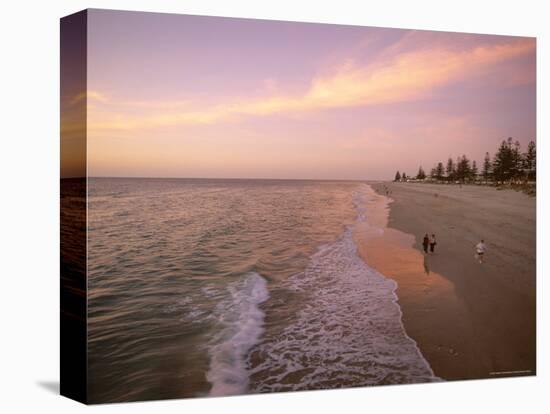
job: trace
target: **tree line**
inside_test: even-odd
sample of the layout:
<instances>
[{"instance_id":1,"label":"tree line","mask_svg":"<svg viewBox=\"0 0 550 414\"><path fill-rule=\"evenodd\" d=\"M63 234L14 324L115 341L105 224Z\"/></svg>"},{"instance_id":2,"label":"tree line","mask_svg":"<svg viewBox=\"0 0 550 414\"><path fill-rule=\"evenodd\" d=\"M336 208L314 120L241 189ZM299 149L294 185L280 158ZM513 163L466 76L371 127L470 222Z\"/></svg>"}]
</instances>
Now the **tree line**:
<instances>
[{"instance_id":1,"label":"tree line","mask_svg":"<svg viewBox=\"0 0 550 414\"><path fill-rule=\"evenodd\" d=\"M536 181L536 147L534 141L530 141L525 152L521 152L521 144L511 138L503 140L492 159L487 151L480 170L476 161L471 161L465 154L455 160L450 156L446 163L438 162L431 170L429 176L432 180L462 183L481 180L487 182L498 183ZM411 179L424 180L428 177L421 165L415 177L411 177L397 171L393 181L404 181Z\"/></svg>"}]
</instances>

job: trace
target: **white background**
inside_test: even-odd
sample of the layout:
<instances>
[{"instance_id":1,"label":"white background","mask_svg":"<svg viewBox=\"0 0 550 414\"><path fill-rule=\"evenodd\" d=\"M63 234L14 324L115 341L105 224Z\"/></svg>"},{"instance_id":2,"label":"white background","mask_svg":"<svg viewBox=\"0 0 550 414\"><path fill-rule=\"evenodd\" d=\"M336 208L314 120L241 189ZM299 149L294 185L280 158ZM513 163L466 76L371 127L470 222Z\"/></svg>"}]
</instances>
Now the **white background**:
<instances>
[{"instance_id":1,"label":"white background","mask_svg":"<svg viewBox=\"0 0 550 414\"><path fill-rule=\"evenodd\" d=\"M5 413L28 412L80 412L86 409L100 413L145 412L260 412L264 413L352 411L378 413L405 411L432 413L495 412L549 412L549 368L548 308L549 291L544 280L548 262L548 221L542 213L542 206L548 207L548 191L540 184L548 179L546 132L550 110L548 103L550 25L544 1L517 0L513 1L445 0L311 1L179 0L82 1L78 0L37 1L4 1L0 16L0 115L0 369L0 411ZM58 188L59 170L59 18L87 7L153 11L395 27L534 36L538 36L538 126L537 143L539 155L538 232L538 376L534 378L471 381L448 384L392 386L336 391L106 405L88 408L57 395L58 374L59 232Z\"/></svg>"}]
</instances>

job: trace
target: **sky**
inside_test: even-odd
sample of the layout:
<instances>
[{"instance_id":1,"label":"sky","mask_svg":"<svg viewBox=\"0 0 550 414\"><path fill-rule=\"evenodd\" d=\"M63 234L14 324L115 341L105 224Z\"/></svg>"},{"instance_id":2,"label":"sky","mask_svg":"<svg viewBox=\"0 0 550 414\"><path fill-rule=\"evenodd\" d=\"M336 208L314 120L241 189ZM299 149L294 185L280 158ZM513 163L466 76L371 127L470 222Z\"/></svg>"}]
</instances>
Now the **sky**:
<instances>
[{"instance_id":1,"label":"sky","mask_svg":"<svg viewBox=\"0 0 550 414\"><path fill-rule=\"evenodd\" d=\"M500 142L510 136L520 141L523 148L536 136L536 39L529 38L288 22L97 10L88 12L87 89L68 100L68 106L87 102L87 144L89 176L244 178L365 179L391 179L397 170L415 175L420 165L428 171L438 162L464 154L481 164L486 150L492 155Z\"/></svg>"}]
</instances>

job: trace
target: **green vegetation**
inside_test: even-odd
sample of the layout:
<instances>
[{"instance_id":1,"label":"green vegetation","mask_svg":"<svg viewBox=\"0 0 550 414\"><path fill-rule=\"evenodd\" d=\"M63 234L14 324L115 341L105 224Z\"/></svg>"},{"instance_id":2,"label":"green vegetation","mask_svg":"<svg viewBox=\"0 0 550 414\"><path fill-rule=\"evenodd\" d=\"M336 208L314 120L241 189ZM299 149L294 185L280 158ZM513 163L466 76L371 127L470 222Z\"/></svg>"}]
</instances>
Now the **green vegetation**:
<instances>
[{"instance_id":1,"label":"green vegetation","mask_svg":"<svg viewBox=\"0 0 550 414\"><path fill-rule=\"evenodd\" d=\"M443 162L438 162L431 170L428 177L421 165L415 178L407 177L405 173L397 172L393 181L424 181L442 183L471 183L500 186L504 185L528 187L532 192L536 178L536 146L534 141L529 142L526 152L522 152L519 141L514 141L512 137L502 141L492 160L488 151L485 155L480 173L476 160L472 161L464 154L455 160L450 156L444 166Z\"/></svg>"},{"instance_id":2,"label":"green vegetation","mask_svg":"<svg viewBox=\"0 0 550 414\"><path fill-rule=\"evenodd\" d=\"M426 175L422 167L423 166L420 166L417 174L416 179L421 180L425 179L426 177Z\"/></svg>"}]
</instances>

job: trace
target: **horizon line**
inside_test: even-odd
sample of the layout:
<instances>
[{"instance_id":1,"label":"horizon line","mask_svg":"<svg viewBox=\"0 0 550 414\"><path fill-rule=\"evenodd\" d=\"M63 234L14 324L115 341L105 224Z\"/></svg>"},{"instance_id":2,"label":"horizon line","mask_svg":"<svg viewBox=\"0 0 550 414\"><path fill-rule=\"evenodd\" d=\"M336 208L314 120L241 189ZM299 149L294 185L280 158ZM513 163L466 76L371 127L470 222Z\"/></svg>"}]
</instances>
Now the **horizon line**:
<instances>
[{"instance_id":1,"label":"horizon line","mask_svg":"<svg viewBox=\"0 0 550 414\"><path fill-rule=\"evenodd\" d=\"M156 177L138 176L75 176L73 177L61 177L61 179L102 179L169 179L176 180L180 179L195 180L254 180L277 181L391 181L391 179L386 180L384 179L370 179L352 178L348 179L332 178L284 178L262 177L184 177L178 177L160 176Z\"/></svg>"}]
</instances>

